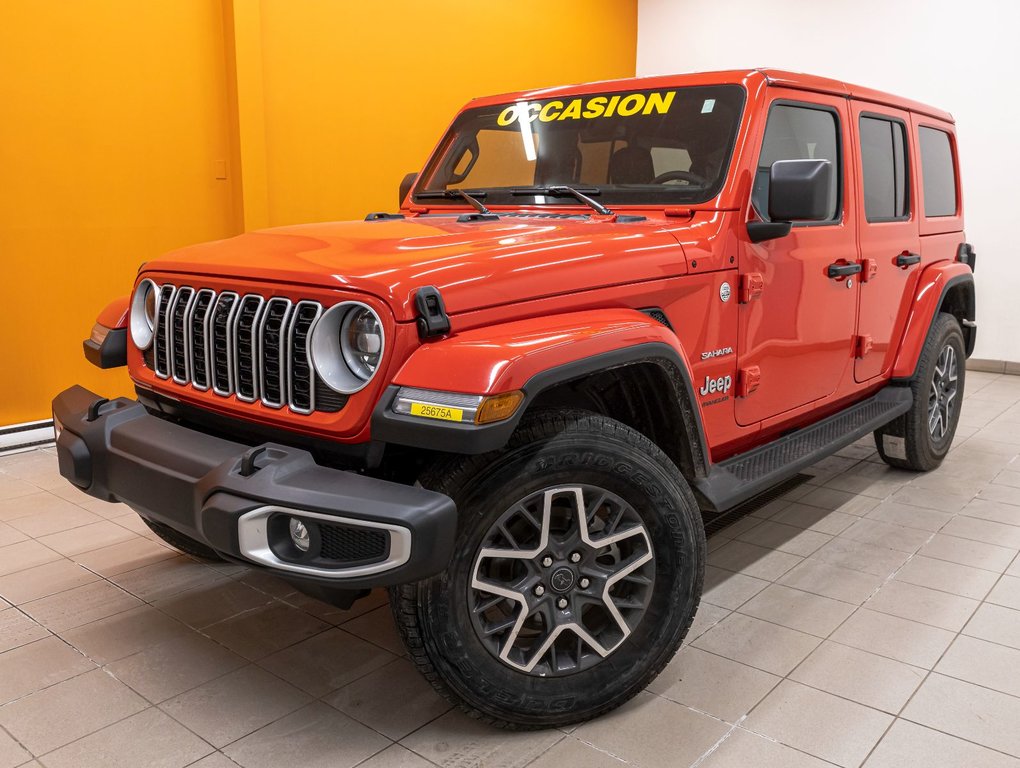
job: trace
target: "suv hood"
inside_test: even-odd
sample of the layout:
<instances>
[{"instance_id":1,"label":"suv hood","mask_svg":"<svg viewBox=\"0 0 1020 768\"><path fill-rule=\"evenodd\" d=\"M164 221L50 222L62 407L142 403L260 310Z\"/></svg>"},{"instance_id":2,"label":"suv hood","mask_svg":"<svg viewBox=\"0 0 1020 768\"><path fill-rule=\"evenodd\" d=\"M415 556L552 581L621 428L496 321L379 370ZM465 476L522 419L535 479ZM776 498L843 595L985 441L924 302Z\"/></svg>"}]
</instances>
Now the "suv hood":
<instances>
[{"instance_id":1,"label":"suv hood","mask_svg":"<svg viewBox=\"0 0 1020 768\"><path fill-rule=\"evenodd\" d=\"M280 227L180 249L145 265L145 270L238 277L264 281L311 285L370 293L388 301L398 322L414 319L413 293L424 284L439 287L450 315L490 306L613 285L685 274L687 270L683 250L663 221L620 222L604 219L544 215L502 216L496 221L457 222L457 214Z\"/></svg>"}]
</instances>

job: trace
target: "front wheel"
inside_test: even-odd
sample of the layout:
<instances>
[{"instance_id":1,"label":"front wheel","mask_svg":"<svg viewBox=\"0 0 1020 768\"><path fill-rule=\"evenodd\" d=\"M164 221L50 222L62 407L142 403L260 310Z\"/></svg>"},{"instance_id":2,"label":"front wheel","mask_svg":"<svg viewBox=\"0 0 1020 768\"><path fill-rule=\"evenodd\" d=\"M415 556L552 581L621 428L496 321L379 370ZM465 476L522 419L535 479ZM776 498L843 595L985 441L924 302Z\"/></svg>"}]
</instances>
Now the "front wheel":
<instances>
[{"instance_id":1,"label":"front wheel","mask_svg":"<svg viewBox=\"0 0 1020 768\"><path fill-rule=\"evenodd\" d=\"M548 412L526 420L503 451L479 457L459 457L432 469L421 484L450 495L458 504L460 526L453 562L444 574L393 590L390 603L413 661L442 693L473 715L502 728L535 728L564 725L589 719L617 707L643 689L675 654L691 623L700 598L706 546L700 513L690 488L667 457L644 436L612 419L581 412Z\"/></svg>"}]
</instances>

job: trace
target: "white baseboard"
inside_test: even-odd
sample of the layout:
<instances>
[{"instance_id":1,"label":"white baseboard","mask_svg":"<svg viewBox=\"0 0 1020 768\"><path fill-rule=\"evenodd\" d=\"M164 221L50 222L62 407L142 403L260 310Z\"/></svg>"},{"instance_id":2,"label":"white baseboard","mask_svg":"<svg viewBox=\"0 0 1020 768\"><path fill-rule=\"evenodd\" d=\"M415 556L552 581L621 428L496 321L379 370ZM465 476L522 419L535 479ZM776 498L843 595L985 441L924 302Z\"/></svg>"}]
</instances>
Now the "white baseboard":
<instances>
[{"instance_id":1,"label":"white baseboard","mask_svg":"<svg viewBox=\"0 0 1020 768\"><path fill-rule=\"evenodd\" d=\"M0 453L42 446L54 442L53 424L52 420L42 420L0 428Z\"/></svg>"}]
</instances>

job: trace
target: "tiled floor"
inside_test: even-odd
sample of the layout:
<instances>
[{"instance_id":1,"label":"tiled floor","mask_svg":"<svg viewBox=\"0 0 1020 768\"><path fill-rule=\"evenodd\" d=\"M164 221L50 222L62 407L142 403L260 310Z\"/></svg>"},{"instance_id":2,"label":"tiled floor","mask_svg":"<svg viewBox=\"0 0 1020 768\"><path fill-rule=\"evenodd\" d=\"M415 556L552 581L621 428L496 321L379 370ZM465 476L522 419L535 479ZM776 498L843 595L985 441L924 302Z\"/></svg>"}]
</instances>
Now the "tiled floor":
<instances>
[{"instance_id":1,"label":"tiled floor","mask_svg":"<svg viewBox=\"0 0 1020 768\"><path fill-rule=\"evenodd\" d=\"M236 566L201 564L161 546L129 509L84 497L58 477L51 449L0 458L0 767L227 766L499 767L703 766L707 768L789 766L1020 766L1020 378L971 372L957 444L942 469L923 476L891 470L878 461L869 438L812 468L812 480L711 538L705 598L686 645L660 678L619 712L572 730L517 734L491 730L450 709L415 672L402 653L382 592L343 613Z\"/></svg>"}]
</instances>

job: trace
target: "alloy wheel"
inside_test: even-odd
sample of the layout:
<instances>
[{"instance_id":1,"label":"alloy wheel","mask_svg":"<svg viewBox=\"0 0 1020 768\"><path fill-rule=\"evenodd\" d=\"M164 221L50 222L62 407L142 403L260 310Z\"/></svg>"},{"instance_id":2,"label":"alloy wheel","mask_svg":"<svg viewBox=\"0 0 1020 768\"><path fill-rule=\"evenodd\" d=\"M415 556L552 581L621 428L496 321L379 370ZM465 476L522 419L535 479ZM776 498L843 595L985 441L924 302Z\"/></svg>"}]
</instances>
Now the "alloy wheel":
<instances>
[{"instance_id":1,"label":"alloy wheel","mask_svg":"<svg viewBox=\"0 0 1020 768\"><path fill-rule=\"evenodd\" d=\"M948 432L956 406L956 399L958 391L958 380L957 357L954 347L948 344L940 352L935 368L930 388L928 414L928 425L929 433L935 441L941 441Z\"/></svg>"},{"instance_id":2,"label":"alloy wheel","mask_svg":"<svg viewBox=\"0 0 1020 768\"><path fill-rule=\"evenodd\" d=\"M648 530L633 506L609 491L588 484L544 489L527 496L507 510L486 533L474 562L468 599L473 626L484 646L508 667L537 676L562 676L588 669L612 654L634 630L647 609L655 578L654 555Z\"/></svg>"}]
</instances>

